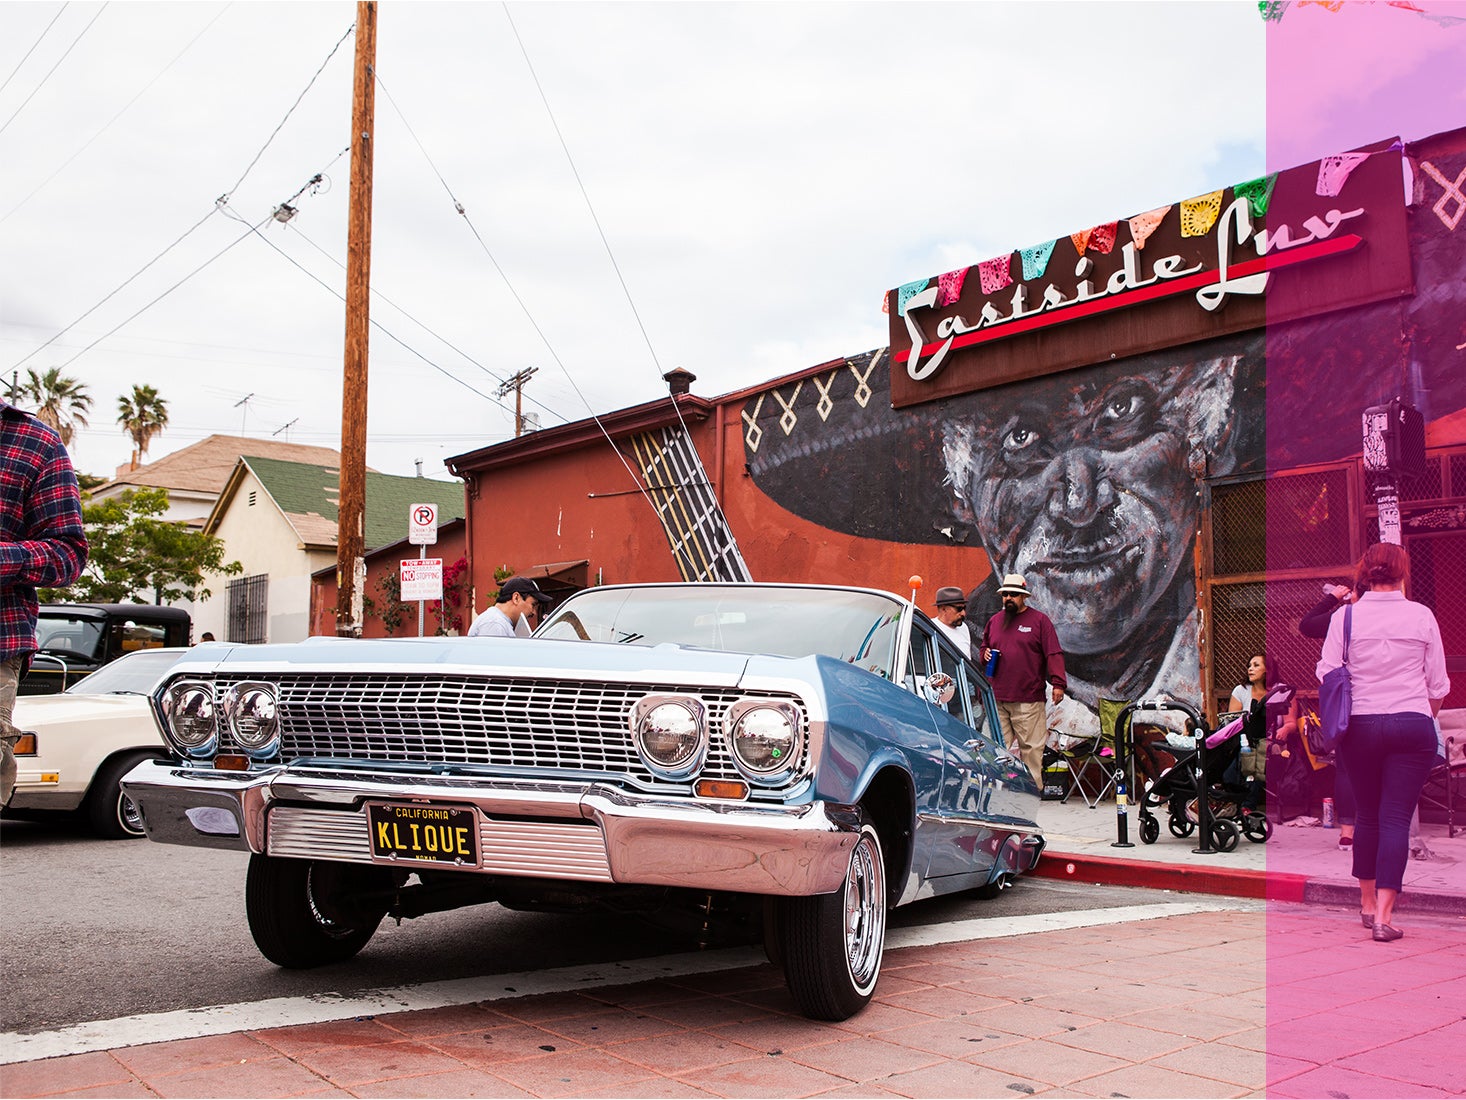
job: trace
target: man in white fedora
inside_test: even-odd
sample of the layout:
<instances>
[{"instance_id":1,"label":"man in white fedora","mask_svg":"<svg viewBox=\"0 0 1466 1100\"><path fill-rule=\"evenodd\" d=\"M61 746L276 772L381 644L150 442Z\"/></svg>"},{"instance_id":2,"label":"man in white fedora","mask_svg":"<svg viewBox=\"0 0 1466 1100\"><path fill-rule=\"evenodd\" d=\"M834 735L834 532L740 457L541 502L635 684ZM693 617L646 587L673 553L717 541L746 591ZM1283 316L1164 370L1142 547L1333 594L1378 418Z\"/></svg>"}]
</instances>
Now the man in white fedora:
<instances>
[{"instance_id":1,"label":"man in white fedora","mask_svg":"<svg viewBox=\"0 0 1466 1100\"><path fill-rule=\"evenodd\" d=\"M1010 745L1016 744L1021 758L1041 787L1042 783L1042 758L1047 735L1045 691L1050 689L1055 706L1063 700L1067 686L1063 653L1053 624L1044 613L1026 605L1030 594L1026 580L1021 574L1007 574L998 590L1004 609L991 617L983 629L980 658L992 668L990 675L1004 736ZM994 652L998 654L995 668L989 663Z\"/></svg>"}]
</instances>

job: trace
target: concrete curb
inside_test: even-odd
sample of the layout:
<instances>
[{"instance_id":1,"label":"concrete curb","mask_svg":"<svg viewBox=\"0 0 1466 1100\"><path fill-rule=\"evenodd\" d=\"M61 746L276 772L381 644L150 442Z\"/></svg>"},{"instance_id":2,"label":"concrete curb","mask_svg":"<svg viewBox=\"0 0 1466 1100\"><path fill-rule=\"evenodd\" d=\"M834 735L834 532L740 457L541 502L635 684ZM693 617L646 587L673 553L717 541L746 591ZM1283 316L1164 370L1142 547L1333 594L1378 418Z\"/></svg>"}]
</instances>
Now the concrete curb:
<instances>
[{"instance_id":1,"label":"concrete curb","mask_svg":"<svg viewBox=\"0 0 1466 1100\"><path fill-rule=\"evenodd\" d=\"M1344 906L1358 905L1358 888L1355 882L1312 878L1297 874L1211 866L1196 866L1047 851L1030 874L1044 878L1109 885L1119 885L1270 900ZM1402 893L1398 907L1403 911L1466 915L1466 895L1442 891L1412 890Z\"/></svg>"},{"instance_id":2,"label":"concrete curb","mask_svg":"<svg viewBox=\"0 0 1466 1100\"><path fill-rule=\"evenodd\" d=\"M1407 890L1401 893L1396 906L1397 911L1441 914L1446 915L1466 915L1466 895L1436 890ZM1356 882L1318 879L1309 879L1305 885L1303 901L1308 903L1357 907L1359 902L1359 890Z\"/></svg>"}]
</instances>

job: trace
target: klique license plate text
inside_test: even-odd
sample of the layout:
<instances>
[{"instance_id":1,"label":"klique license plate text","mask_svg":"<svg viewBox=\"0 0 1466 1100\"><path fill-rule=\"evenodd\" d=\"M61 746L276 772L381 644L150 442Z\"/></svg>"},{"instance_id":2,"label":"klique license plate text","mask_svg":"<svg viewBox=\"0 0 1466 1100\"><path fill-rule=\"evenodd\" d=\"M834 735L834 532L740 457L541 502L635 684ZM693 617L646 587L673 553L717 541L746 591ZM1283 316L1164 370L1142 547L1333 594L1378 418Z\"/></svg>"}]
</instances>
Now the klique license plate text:
<instances>
[{"instance_id":1,"label":"klique license plate text","mask_svg":"<svg viewBox=\"0 0 1466 1100\"><path fill-rule=\"evenodd\" d=\"M373 853L378 858L477 866L477 819L474 810L417 804L369 804L367 808Z\"/></svg>"}]
</instances>

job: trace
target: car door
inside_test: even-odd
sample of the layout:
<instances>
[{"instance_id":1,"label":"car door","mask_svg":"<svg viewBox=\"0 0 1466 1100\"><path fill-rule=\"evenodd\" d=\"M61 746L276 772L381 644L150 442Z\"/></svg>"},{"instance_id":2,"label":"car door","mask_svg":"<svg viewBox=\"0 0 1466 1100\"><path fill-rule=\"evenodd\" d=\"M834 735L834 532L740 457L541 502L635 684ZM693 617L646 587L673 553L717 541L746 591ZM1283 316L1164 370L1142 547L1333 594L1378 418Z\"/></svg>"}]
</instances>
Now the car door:
<instances>
[{"instance_id":1,"label":"car door","mask_svg":"<svg viewBox=\"0 0 1466 1100\"><path fill-rule=\"evenodd\" d=\"M937 892L985 883L1000 846L1011 835L1015 826L1033 826L1031 793L1022 792L1027 773L1020 761L1004 744L990 685L977 667L944 638L939 638L935 653L938 671L951 677L956 688L938 718L944 756L943 785L936 813L941 842L933 846L927 874L937 882Z\"/></svg>"},{"instance_id":2,"label":"car door","mask_svg":"<svg viewBox=\"0 0 1466 1100\"><path fill-rule=\"evenodd\" d=\"M944 635L933 637L934 674L950 680L950 690L931 705L942 743L943 767L941 791L931 814L934 840L926 873L932 880L971 874L985 874L993 858L983 844L982 821L989 795L987 775L995 744L973 727L967 663Z\"/></svg>"}]
</instances>

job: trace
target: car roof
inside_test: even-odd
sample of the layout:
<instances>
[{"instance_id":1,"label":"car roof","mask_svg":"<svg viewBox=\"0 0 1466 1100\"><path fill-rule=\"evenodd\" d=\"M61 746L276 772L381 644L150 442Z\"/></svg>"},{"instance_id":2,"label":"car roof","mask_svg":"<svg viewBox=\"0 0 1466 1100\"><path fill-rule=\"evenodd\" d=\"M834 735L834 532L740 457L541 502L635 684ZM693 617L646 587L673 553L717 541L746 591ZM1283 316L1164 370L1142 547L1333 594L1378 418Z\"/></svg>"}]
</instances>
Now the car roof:
<instances>
[{"instance_id":1,"label":"car roof","mask_svg":"<svg viewBox=\"0 0 1466 1100\"><path fill-rule=\"evenodd\" d=\"M72 604L44 604L38 609L41 617L62 617L103 618L124 616L147 619L184 621L190 617L185 609L168 606L127 603L76 603Z\"/></svg>"}]
</instances>

